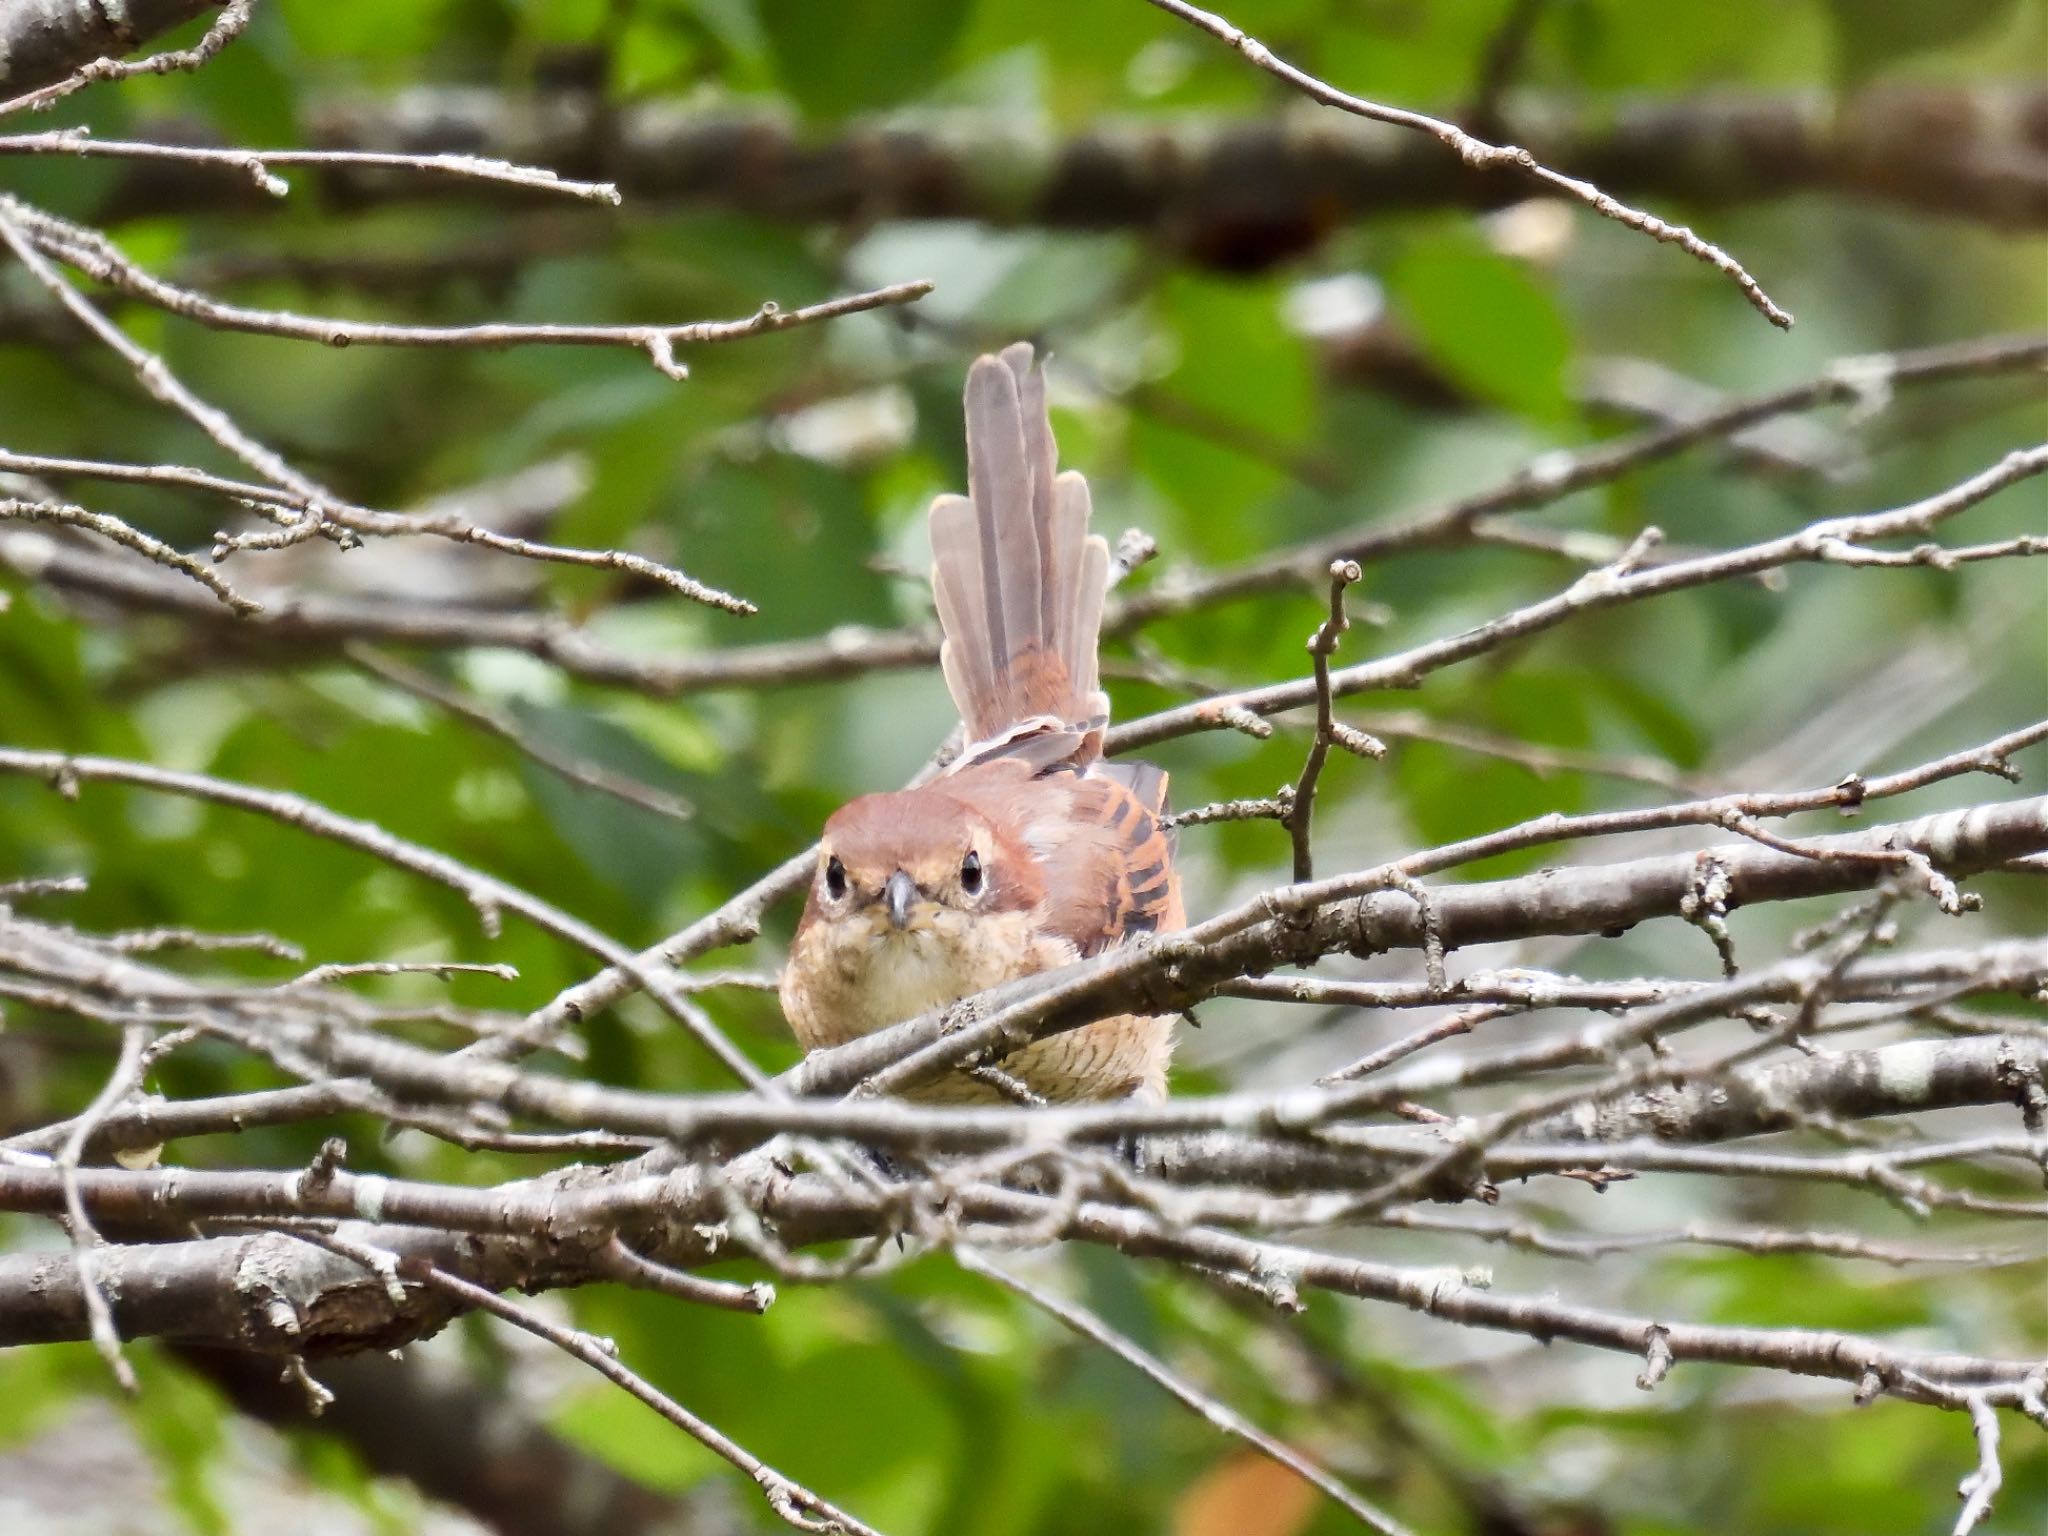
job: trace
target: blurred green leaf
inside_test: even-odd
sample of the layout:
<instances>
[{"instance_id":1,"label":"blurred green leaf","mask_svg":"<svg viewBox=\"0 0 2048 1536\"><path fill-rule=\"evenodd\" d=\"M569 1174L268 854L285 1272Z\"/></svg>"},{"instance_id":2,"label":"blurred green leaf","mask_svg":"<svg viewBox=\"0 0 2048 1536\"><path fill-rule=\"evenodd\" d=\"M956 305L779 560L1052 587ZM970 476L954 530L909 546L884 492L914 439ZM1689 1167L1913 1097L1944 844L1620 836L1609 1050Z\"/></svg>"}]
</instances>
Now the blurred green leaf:
<instances>
[{"instance_id":1,"label":"blurred green leaf","mask_svg":"<svg viewBox=\"0 0 2048 1536\"><path fill-rule=\"evenodd\" d=\"M1485 399L1544 421L1555 420L1570 413L1566 371L1572 352L1571 331L1555 300L1524 266L1489 250L1466 229L1452 229L1409 239L1386 278L1396 306L1432 360L1458 382Z\"/></svg>"},{"instance_id":2,"label":"blurred green leaf","mask_svg":"<svg viewBox=\"0 0 2048 1536\"><path fill-rule=\"evenodd\" d=\"M923 94L941 74L959 36L968 8L964 0L842 0L825 12L808 0L757 0L760 19L784 85L809 114L833 118Z\"/></svg>"},{"instance_id":3,"label":"blurred green leaf","mask_svg":"<svg viewBox=\"0 0 2048 1536\"><path fill-rule=\"evenodd\" d=\"M130 1421L161 1475L168 1498L196 1536L230 1536L233 1527L213 1481L212 1468L225 1440L228 1409L215 1392L190 1373L166 1360L155 1347L130 1345L127 1350L142 1390L124 1401Z\"/></svg>"},{"instance_id":4,"label":"blurred green leaf","mask_svg":"<svg viewBox=\"0 0 2048 1536\"><path fill-rule=\"evenodd\" d=\"M1266 541L1262 522L1243 514L1290 482L1290 458L1313 436L1315 400L1310 359L1303 341L1281 326L1278 287L1270 282L1237 283L1177 273L1160 282L1154 300L1157 320L1172 350L1175 364L1134 401L1130 434L1133 465L1176 502L1200 539L1186 541L1205 561L1218 562L1249 553Z\"/></svg>"},{"instance_id":5,"label":"blurred green leaf","mask_svg":"<svg viewBox=\"0 0 2048 1536\"><path fill-rule=\"evenodd\" d=\"M2011 17L2022 0L1942 0L1938 3L1900 4L1893 0L1826 0L1826 8L1833 26L1837 55L1837 78L1844 87L1853 88L1903 59L1989 31L1994 25Z\"/></svg>"}]
</instances>

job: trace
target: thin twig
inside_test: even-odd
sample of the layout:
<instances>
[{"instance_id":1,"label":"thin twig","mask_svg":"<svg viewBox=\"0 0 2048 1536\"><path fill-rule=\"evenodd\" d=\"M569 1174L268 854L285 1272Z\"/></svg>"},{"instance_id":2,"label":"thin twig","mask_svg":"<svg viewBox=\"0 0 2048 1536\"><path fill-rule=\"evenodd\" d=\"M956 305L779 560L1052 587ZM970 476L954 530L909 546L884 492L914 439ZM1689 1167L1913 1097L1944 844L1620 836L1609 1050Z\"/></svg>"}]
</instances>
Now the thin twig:
<instances>
[{"instance_id":1,"label":"thin twig","mask_svg":"<svg viewBox=\"0 0 2048 1536\"><path fill-rule=\"evenodd\" d=\"M358 850L455 890L469 901L487 932L496 932L501 911L512 911L631 977L739 1079L756 1090L766 1087L769 1080L656 965L641 962L627 949L580 920L521 889L444 855L393 835L374 823L345 816L301 797L115 759L0 749L0 771L38 777L62 792L74 793L82 782L120 783L249 811Z\"/></svg>"},{"instance_id":2,"label":"thin twig","mask_svg":"<svg viewBox=\"0 0 2048 1536\"><path fill-rule=\"evenodd\" d=\"M1978 1451L1978 1466L1959 1484L1959 1493L1965 1501L1953 1530L1953 1536L1966 1536L1989 1515L1995 1497L2002 1485L1999 1451L2000 1432L1995 1410L1981 1394L1968 1397L1968 1406Z\"/></svg>"},{"instance_id":3,"label":"thin twig","mask_svg":"<svg viewBox=\"0 0 2048 1536\"><path fill-rule=\"evenodd\" d=\"M90 276L146 302L214 328L301 339L341 349L356 344L421 348L498 348L533 344L624 347L645 352L660 372L677 381L687 379L689 369L674 356L678 346L724 343L909 302L929 294L934 284L926 280L903 282L786 311L771 300L743 319L666 325L590 325L489 323L470 326L421 326L304 316L285 311L259 310L228 303L160 279L126 258L100 233L16 205L14 212L28 223L41 249Z\"/></svg>"},{"instance_id":4,"label":"thin twig","mask_svg":"<svg viewBox=\"0 0 2048 1536\"><path fill-rule=\"evenodd\" d=\"M352 1260L394 1287L410 1281L443 1292L470 1308L486 1311L556 1346L631 1394L753 1480L777 1517L803 1531L845 1533L849 1536L881 1536L872 1527L774 1469L623 1364L610 1340L554 1324L536 1313L426 1261L382 1251L325 1232L294 1226L279 1229L288 1235Z\"/></svg>"},{"instance_id":5,"label":"thin twig","mask_svg":"<svg viewBox=\"0 0 2048 1536\"><path fill-rule=\"evenodd\" d=\"M1311 823L1318 782L1330 747L1336 743L1359 755L1377 758L1384 755L1385 747L1363 733L1352 730L1335 720L1329 686L1330 662L1349 623L1345 610L1345 590L1361 578L1361 567L1354 561L1335 561L1329 568L1328 615L1307 641L1317 689L1317 713L1313 741L1288 801L1283 821L1289 833L1293 854L1293 877L1297 883L1313 878Z\"/></svg>"},{"instance_id":6,"label":"thin twig","mask_svg":"<svg viewBox=\"0 0 2048 1536\"><path fill-rule=\"evenodd\" d=\"M1444 121L1417 112L1384 106L1346 93L1278 58L1264 45L1222 17L1180 0L1149 0L1154 5L1221 40L1258 67L1319 102L1371 120L1428 133L1456 152L1465 163L1481 169L1500 166L1515 169L1595 209L1603 216L1682 249L1731 278L1755 308L1780 329L1790 329L1793 317L1774 303L1734 257L1683 226L1676 226L1619 202L1589 182L1564 175L1541 164L1525 148L1489 144Z\"/></svg>"},{"instance_id":7,"label":"thin twig","mask_svg":"<svg viewBox=\"0 0 2048 1536\"><path fill-rule=\"evenodd\" d=\"M119 518L72 504L0 497L0 521L41 522L78 528L95 534L176 571L205 587L220 603L239 616L261 613L263 605L241 594L207 564L139 530Z\"/></svg>"},{"instance_id":8,"label":"thin twig","mask_svg":"<svg viewBox=\"0 0 2048 1536\"><path fill-rule=\"evenodd\" d=\"M146 1055L155 1033L145 1025L133 1024L124 1027L118 1060L97 1095L77 1120L55 1160L62 1178L66 1221L93 1343L121 1387L131 1395L139 1390L137 1378L123 1351L110 1307L97 1275L95 1248L101 1240L87 1213L79 1185L79 1171L85 1148L95 1128L139 1083L147 1067Z\"/></svg>"},{"instance_id":9,"label":"thin twig","mask_svg":"<svg viewBox=\"0 0 2048 1536\"><path fill-rule=\"evenodd\" d=\"M341 167L447 175L550 193L615 206L622 201L616 184L563 178L548 170L488 157L459 154L410 154L355 150L237 149L100 139L84 126L36 134L0 136L0 154L51 155L158 161L218 166L247 174L262 191L281 197L289 191L288 185L269 170L272 166Z\"/></svg>"},{"instance_id":10,"label":"thin twig","mask_svg":"<svg viewBox=\"0 0 2048 1536\"><path fill-rule=\"evenodd\" d=\"M229 0L199 40L191 48L166 51L131 62L105 57L87 63L62 79L0 103L0 118L23 110L47 108L58 100L95 83L198 70L247 29L255 0Z\"/></svg>"},{"instance_id":11,"label":"thin twig","mask_svg":"<svg viewBox=\"0 0 2048 1536\"><path fill-rule=\"evenodd\" d=\"M1074 1332L1094 1342L1128 1364L1222 1432L1239 1439L1303 1479L1369 1529L1387 1536L1408 1536L1408 1529L1290 1446L1263 1431L1230 1406L1191 1383L1158 1358L1084 1308L1060 1298L986 1260L969 1248L955 1247L954 1259L962 1268L993 1281L1027 1300Z\"/></svg>"},{"instance_id":12,"label":"thin twig","mask_svg":"<svg viewBox=\"0 0 2048 1536\"><path fill-rule=\"evenodd\" d=\"M472 726L505 741L539 765L571 783L603 793L657 815L676 820L690 820L696 812L687 801L589 759L561 749L522 727L509 713L370 646L351 642L344 650L350 661L389 685L425 701Z\"/></svg>"}]
</instances>

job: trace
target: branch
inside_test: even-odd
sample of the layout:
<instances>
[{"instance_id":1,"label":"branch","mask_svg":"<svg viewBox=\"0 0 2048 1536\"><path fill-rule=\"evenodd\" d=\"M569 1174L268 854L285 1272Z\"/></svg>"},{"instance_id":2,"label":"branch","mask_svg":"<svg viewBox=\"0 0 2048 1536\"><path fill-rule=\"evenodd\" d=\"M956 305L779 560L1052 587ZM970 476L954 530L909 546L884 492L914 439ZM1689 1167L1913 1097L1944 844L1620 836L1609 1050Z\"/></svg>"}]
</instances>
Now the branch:
<instances>
[{"instance_id":1,"label":"branch","mask_svg":"<svg viewBox=\"0 0 2048 1536\"><path fill-rule=\"evenodd\" d=\"M301 797L115 759L0 749L0 772L40 778L57 791L74 796L84 783L120 783L261 814L310 834L354 848L460 893L474 908L486 932L495 933L502 910L516 913L549 933L632 975L637 985L652 996L742 1082L759 1087L767 1081L669 977L637 961L629 950L580 920L521 889L444 855L393 835L372 822L344 816Z\"/></svg>"},{"instance_id":2,"label":"branch","mask_svg":"<svg viewBox=\"0 0 2048 1536\"><path fill-rule=\"evenodd\" d=\"M935 634L847 628L819 641L781 641L673 656L636 654L593 637L578 624L554 613L511 611L403 596L358 595L300 590L265 597L262 611L225 623L216 602L177 579L28 532L0 536L0 561L25 577L64 592L100 599L127 611L173 615L204 635L192 643L249 663L274 666L305 653L323 654L357 641L431 649L504 648L533 656L580 680L668 697L725 689L778 687L925 664L938 654ZM632 557L599 551L586 563L619 565Z\"/></svg>"},{"instance_id":3,"label":"branch","mask_svg":"<svg viewBox=\"0 0 2048 1536\"><path fill-rule=\"evenodd\" d=\"M1790 329L1793 317L1774 303L1740 263L1722 249L1698 237L1688 228L1669 224L1655 216L1623 204L1589 182L1554 171L1522 147L1490 144L1447 122L1414 111L1389 107L1345 93L1277 57L1263 44L1222 17L1181 0L1149 0L1156 7L1219 39L1257 66L1314 100L1367 120L1420 131L1450 148L1467 164L1484 170L1499 167L1516 170L1590 207L1603 216L1683 250L1731 278L1756 310L1781 329Z\"/></svg>"},{"instance_id":4,"label":"branch","mask_svg":"<svg viewBox=\"0 0 2048 1536\"><path fill-rule=\"evenodd\" d=\"M475 609L389 597L297 592L234 624L185 585L36 536L0 539L0 558L31 579L138 611L171 614L207 629L210 642L268 666L278 664L277 639L325 650L356 640L436 648L484 646L520 650L583 680L665 696L798 685L934 664L939 640L931 628L888 631L845 625L818 639L773 642L677 657L636 655L615 650L554 615ZM1245 564L1205 573L1170 573L1147 590L1112 602L1104 618L1105 635L1126 635L1163 618L1321 581L1335 560L1369 561L1468 542L1491 516L1539 507L1784 414L1836 403L1883 401L1896 389L2033 369L2048 361L2048 334L1992 337L1908 352L1842 359L1807 383L1740 401L1677 425L1627 436L1582 452L1544 455L1490 489L1391 522L1276 551ZM155 480L237 497L262 489L170 466L122 466L12 454L0 465L113 478ZM419 519L328 504L366 531L423 532L466 540L461 528L441 529L441 518ZM260 650L244 643L252 626L268 637ZM395 526L369 525L362 518L393 519ZM280 505L297 506L290 497L268 493Z\"/></svg>"},{"instance_id":5,"label":"branch","mask_svg":"<svg viewBox=\"0 0 2048 1536\"><path fill-rule=\"evenodd\" d=\"M1265 1276L1267 1292L1307 1287L1400 1306L1449 1321L1640 1355L1659 1331L1673 1360L1741 1364L1827 1378L1960 1410L1972 1394L2003 1405L2040 1397L2041 1363L1896 1348L1857 1336L1821 1331L1670 1323L1543 1298L1482 1290L1454 1272L1383 1265L1248 1238L1094 1200L1066 1201L972 1182L948 1191L957 1220L1112 1246L1124 1252L1247 1277ZM268 1234L106 1249L101 1269L125 1337L162 1333L236 1338L258 1348L383 1348L446 1321L452 1297L387 1283L325 1253L306 1255L290 1237ZM434 1265L483 1285L543 1288L593 1277L577 1265L577 1241L455 1236L411 1225L349 1230L352 1242L390 1252L402 1266ZM839 1180L778 1172L764 1162L737 1193L794 1244L893 1226L901 1206L894 1193L864 1194ZM79 1337L83 1322L74 1269L46 1254L0 1256L0 1341L10 1344ZM662 1190L656 1253L667 1262L694 1262L727 1235L714 1214L721 1207L702 1185L670 1180ZM579 1198L553 1206L547 1230L567 1235L605 1183L628 1177L615 1170L579 1170Z\"/></svg>"},{"instance_id":6,"label":"branch","mask_svg":"<svg viewBox=\"0 0 2048 1536\"><path fill-rule=\"evenodd\" d=\"M1558 626L1577 615L1798 563L1832 563L1853 567L1880 563L1864 545L1877 540L1924 536L1933 526L2028 478L2048 471L2048 444L2014 451L1969 479L1917 502L1880 512L1821 520L1791 534L1733 550L1634 569L1628 555L1611 567L1587 574L1561 593L1455 635L1398 654L1331 672L1326 683L1331 696L1414 686L1427 674ZM1308 678L1199 701L1121 724L1108 733L1108 750L1115 754L1136 750L1173 737L1233 725L1226 712L1241 711L1261 718L1317 702L1318 680ZM2023 556L2041 552L2029 544L2000 552ZM1915 563L1940 563L1938 549Z\"/></svg>"},{"instance_id":7,"label":"branch","mask_svg":"<svg viewBox=\"0 0 2048 1536\"><path fill-rule=\"evenodd\" d=\"M1491 208L1526 194L1526 188L1446 154L1438 143L1310 106L1250 116L1147 116L1096 124L1064 136L999 112L913 111L851 124L822 140L791 114L756 108L694 108L667 101L620 105L575 92L523 95L487 89L420 88L399 99L330 99L311 110L308 129L325 148L535 160L615 183L635 204L710 206L792 224L865 227L875 220L968 219L999 227L1140 231L1198 264L1249 272L1294 259L1353 222L1439 208ZM2042 88L2020 84L1877 87L1842 102L1831 92L1692 94L1603 106L1523 95L1509 97L1504 117L1533 157L1618 193L1715 211L1817 191L2022 229L2048 226L2048 160L2040 140ZM112 219L233 206L266 211L274 204L239 178L203 167L141 165L112 189L97 216ZM505 197L505 189L448 186L338 166L322 173L322 196L339 207L442 196Z\"/></svg>"},{"instance_id":8,"label":"branch","mask_svg":"<svg viewBox=\"0 0 2048 1536\"><path fill-rule=\"evenodd\" d=\"M976 1059L995 1059L1028 1041L1119 1012L1171 1013L1199 1001L1221 983L1336 953L1368 955L1394 948L1459 947L1541 934L1617 932L1654 917L1680 915L1694 888L1699 856L1690 853L1465 887L1432 887L1430 922L1414 896L1384 889L1470 858L1566 836L1628 829L1629 812L1612 817L1555 817L1357 873L1271 892L1192 928L1046 973L808 1057L793 1073L800 1093L843 1091L866 1079L875 1090L895 1091ZM1890 873L1858 854L1916 854L1958 874L2048 847L2048 797L1936 816L1845 837L1809 839L1802 855L1750 843L1714 848L1709 855L1729 870L1729 906L1870 888ZM1688 808L1673 807L1664 825L1688 823Z\"/></svg>"},{"instance_id":9,"label":"branch","mask_svg":"<svg viewBox=\"0 0 2048 1536\"><path fill-rule=\"evenodd\" d=\"M158 1175L54 1168L36 1154L99 1137L118 1147L363 1107L361 1102L518 1114L555 1126L605 1128L615 1144L631 1144L621 1131L708 1153L737 1150L783 1134L853 1140L867 1148L916 1157L1108 1146L1129 1136L1226 1132L1238 1140L1151 1146L1147 1165L1163 1177L1277 1189L1356 1188L1432 1149L1412 1128L1351 1127L1364 1114L1457 1089L1529 1080L1563 1068L1610 1065L1645 1043L1661 1049L1679 1030L1774 1003L1880 1001L1898 1008L1985 992L2036 993L2048 982L2048 945L2013 940L1983 948L1839 962L1817 954L1636 1006L1616 1021L1370 1083L1339 1075L1320 1086L1134 1103L988 1108L932 1107L875 1098L788 1101L746 1094L680 1096L618 1089L459 1054L453 1057L366 1030L328 995L290 988L211 991L134 964L95 979L132 1010L109 1021L215 1033L303 1072L349 1074L304 1087L168 1105L145 1099L103 1104L95 1115L0 1142L0 1207L59 1211L70 1191L129 1226L177 1209L191 1216L347 1215L498 1232L553 1210L497 1195L359 1177L325 1166L318 1176L177 1173L174 1192L154 1188ZM2016 1103L2033 1124L2048 1039L2018 1031L1899 1046L1725 1076L1734 1111L1697 1095L1656 1118L1521 1115L1534 1134L1582 1138L1651 1129L1668 1138L1755 1134L1822 1109L1844 1119L1971 1104ZM46 1006L97 1014L62 991L98 962L85 939L15 918L0 927L0 964L59 984L32 997ZM1516 1145L1487 1152L1487 1169L1508 1178L1582 1164L1584 1151ZM1341 1149L1278 1141L1346 1122ZM634 1210L670 1197L656 1179L633 1188ZM1615 1089L1599 1084L1570 1104L1594 1110ZM1844 1176L1798 1164L1781 1176ZM1645 1154L1634 1147L1601 1156L1637 1160ZM1684 1068L1704 1080L1712 1062Z\"/></svg>"},{"instance_id":10,"label":"branch","mask_svg":"<svg viewBox=\"0 0 2048 1536\"><path fill-rule=\"evenodd\" d=\"M220 6L222 0L126 0L114 7L97 0L18 0L0 11L0 98L20 96L13 100L0 99L0 114L46 103L94 80L197 67L203 58L189 58L198 48L133 65L119 65L112 56L128 53L172 28ZM235 7L242 15L234 30L247 22L247 3ZM211 41L210 54L229 39ZM65 79L76 72L84 76L72 84ZM61 90L36 90L62 83Z\"/></svg>"},{"instance_id":11,"label":"branch","mask_svg":"<svg viewBox=\"0 0 2048 1536\"><path fill-rule=\"evenodd\" d=\"M348 150L232 149L97 138L84 126L42 133L0 136L0 154L47 155L128 160L148 160L226 166L245 173L263 191L277 197L289 194L289 185L272 167L347 167L451 176L562 195L616 207L622 200L617 188L609 183L566 180L543 168L467 155L414 156Z\"/></svg>"},{"instance_id":12,"label":"branch","mask_svg":"<svg viewBox=\"0 0 2048 1536\"><path fill-rule=\"evenodd\" d=\"M235 615L245 616L261 612L261 604L238 593L211 567L138 530L117 517L65 503L0 497L0 521L53 524L83 529L137 553L196 582Z\"/></svg>"},{"instance_id":13,"label":"branch","mask_svg":"<svg viewBox=\"0 0 2048 1536\"><path fill-rule=\"evenodd\" d=\"M1331 745L1340 745L1362 757L1379 758L1385 755L1385 745L1334 718L1330 685L1330 661L1349 622L1345 609L1345 590L1361 578L1361 569L1355 561L1332 562L1329 573L1328 616L1310 636L1306 647L1312 659L1317 708L1313 740L1302 769L1286 800L1282 820L1292 842L1294 882L1305 882L1313 878L1311 825L1318 783Z\"/></svg>"},{"instance_id":14,"label":"branch","mask_svg":"<svg viewBox=\"0 0 2048 1536\"><path fill-rule=\"evenodd\" d=\"M311 341L341 350L356 344L416 348L463 348L493 350L526 344L621 347L646 352L656 369L677 382L688 378L688 368L674 356L677 346L726 343L914 301L932 291L927 280L903 282L786 311L770 300L745 319L665 325L482 324L467 326L423 326L309 316L237 306L157 278L124 256L109 239L95 231L18 204L8 205L42 251L90 277L163 310L219 330L240 331Z\"/></svg>"},{"instance_id":15,"label":"branch","mask_svg":"<svg viewBox=\"0 0 2048 1536\"><path fill-rule=\"evenodd\" d=\"M1987 337L1910 351L1839 358L1817 376L1784 389L1732 401L1681 422L1634 433L1579 451L1556 451L1534 458L1496 486L1430 508L1264 554L1235 567L1159 583L1111 611L1118 631L1149 620L1276 590L1315 585L1332 561L1351 558L1366 564L1392 555L1455 546L1492 516L1540 508L1706 443L1731 440L1752 426L1833 403L1882 409L1900 388L2039 369L2048 359L2048 333Z\"/></svg>"},{"instance_id":16,"label":"branch","mask_svg":"<svg viewBox=\"0 0 2048 1536\"><path fill-rule=\"evenodd\" d=\"M2008 1037L1979 1037L1959 1040L1914 1040L1872 1049L1806 1057L1774 1066L1743 1069L1705 1082L1682 1082L1620 1099L1591 1102L1555 1120L1532 1124L1529 1134L1613 1141L1644 1135L1667 1141L1709 1142L1798 1128L1817 1119L1854 1120L2004 1100L2025 1105L2030 1087L2038 1094L2045 1055L2041 1047ZM2048 941L2035 946L2048 980Z\"/></svg>"}]
</instances>

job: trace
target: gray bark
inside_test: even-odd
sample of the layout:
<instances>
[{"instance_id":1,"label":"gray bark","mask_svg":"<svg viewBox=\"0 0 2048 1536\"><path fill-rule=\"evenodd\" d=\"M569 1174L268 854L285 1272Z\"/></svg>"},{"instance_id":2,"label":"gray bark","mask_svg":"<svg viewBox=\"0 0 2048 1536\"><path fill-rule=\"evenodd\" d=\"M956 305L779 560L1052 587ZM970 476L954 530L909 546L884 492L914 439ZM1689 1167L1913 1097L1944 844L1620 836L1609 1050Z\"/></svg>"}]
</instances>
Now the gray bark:
<instances>
[{"instance_id":1,"label":"gray bark","mask_svg":"<svg viewBox=\"0 0 2048 1536\"><path fill-rule=\"evenodd\" d=\"M0 8L0 98L11 97L60 80L75 70L102 57L121 57L190 19L219 8L220 0L63 0L10 0Z\"/></svg>"}]
</instances>

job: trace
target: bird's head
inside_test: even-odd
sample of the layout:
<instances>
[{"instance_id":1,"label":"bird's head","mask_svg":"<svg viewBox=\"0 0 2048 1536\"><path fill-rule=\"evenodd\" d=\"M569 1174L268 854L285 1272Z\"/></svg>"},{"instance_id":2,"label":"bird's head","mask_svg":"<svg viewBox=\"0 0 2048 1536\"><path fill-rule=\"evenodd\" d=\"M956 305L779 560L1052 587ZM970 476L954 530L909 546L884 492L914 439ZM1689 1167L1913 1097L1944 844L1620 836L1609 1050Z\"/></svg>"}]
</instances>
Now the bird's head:
<instances>
[{"instance_id":1,"label":"bird's head","mask_svg":"<svg viewBox=\"0 0 2048 1536\"><path fill-rule=\"evenodd\" d=\"M929 789L866 796L847 804L827 822L806 910L810 919L865 931L876 937L929 932L978 913L1027 909L1038 900L1040 883L1030 857L1005 841L977 810L951 796Z\"/></svg>"}]
</instances>

